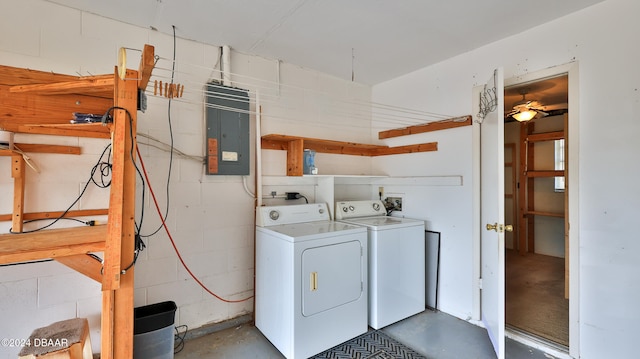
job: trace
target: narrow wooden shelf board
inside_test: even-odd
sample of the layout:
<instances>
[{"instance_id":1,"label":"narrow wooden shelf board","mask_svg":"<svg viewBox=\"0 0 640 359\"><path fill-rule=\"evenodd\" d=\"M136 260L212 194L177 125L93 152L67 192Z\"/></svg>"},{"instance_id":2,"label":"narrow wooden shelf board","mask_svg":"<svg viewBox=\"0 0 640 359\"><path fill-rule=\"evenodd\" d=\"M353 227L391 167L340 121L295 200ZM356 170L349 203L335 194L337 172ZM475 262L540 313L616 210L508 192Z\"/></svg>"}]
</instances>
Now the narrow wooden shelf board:
<instances>
[{"instance_id":1,"label":"narrow wooden shelf board","mask_svg":"<svg viewBox=\"0 0 640 359\"><path fill-rule=\"evenodd\" d=\"M563 139L564 139L564 131L554 131L556 132L552 132L540 133L530 134L527 136L527 140L531 142L548 141Z\"/></svg>"},{"instance_id":2,"label":"narrow wooden shelf board","mask_svg":"<svg viewBox=\"0 0 640 359\"><path fill-rule=\"evenodd\" d=\"M92 226L44 230L35 233L5 234L0 234L0 264L4 264L60 257L104 251L107 235L107 225L100 225L98 226Z\"/></svg>"},{"instance_id":3,"label":"narrow wooden shelf board","mask_svg":"<svg viewBox=\"0 0 640 359\"><path fill-rule=\"evenodd\" d=\"M380 139L384 139L422 133L442 130L472 125L472 116L471 115L437 121L395 129L383 131L379 132L378 137Z\"/></svg>"},{"instance_id":4,"label":"narrow wooden shelf board","mask_svg":"<svg viewBox=\"0 0 640 359\"><path fill-rule=\"evenodd\" d=\"M18 85L10 88L8 92L15 93L28 93L42 95L50 95L73 94L79 93L88 94L95 96L113 99L114 81L113 75L109 74L86 77L79 77L71 81L58 82L43 84L38 84Z\"/></svg>"},{"instance_id":5,"label":"narrow wooden shelf board","mask_svg":"<svg viewBox=\"0 0 640 359\"><path fill-rule=\"evenodd\" d=\"M36 134L42 134L66 136L92 138L110 138L111 130L111 124L103 125L100 123L72 124L66 123L68 124L42 124L22 125L18 127L17 132Z\"/></svg>"},{"instance_id":6,"label":"narrow wooden shelf board","mask_svg":"<svg viewBox=\"0 0 640 359\"><path fill-rule=\"evenodd\" d=\"M526 211L525 214L525 216L535 215L540 216L556 217L560 218L564 218L566 214L562 213L547 212L539 211Z\"/></svg>"},{"instance_id":7,"label":"narrow wooden shelf board","mask_svg":"<svg viewBox=\"0 0 640 359\"><path fill-rule=\"evenodd\" d=\"M565 172L562 170L538 170L534 171L530 171L526 172L526 176L530 178L547 177L561 177L565 176Z\"/></svg>"}]
</instances>

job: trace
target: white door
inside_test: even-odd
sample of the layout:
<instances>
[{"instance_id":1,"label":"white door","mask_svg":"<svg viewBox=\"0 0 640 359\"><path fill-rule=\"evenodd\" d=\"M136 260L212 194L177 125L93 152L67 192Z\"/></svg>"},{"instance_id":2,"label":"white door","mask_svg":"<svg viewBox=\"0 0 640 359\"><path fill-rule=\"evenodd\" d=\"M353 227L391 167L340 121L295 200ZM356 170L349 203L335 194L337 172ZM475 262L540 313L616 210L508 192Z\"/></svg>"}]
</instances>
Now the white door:
<instances>
[{"instance_id":1,"label":"white door","mask_svg":"<svg viewBox=\"0 0 640 359\"><path fill-rule=\"evenodd\" d=\"M501 359L505 358L505 291L504 198L504 77L502 67L495 70L481 94L478 120L480 124L480 221L482 228L480 232L481 267L480 271L481 279L481 317L495 350L497 357Z\"/></svg>"}]
</instances>

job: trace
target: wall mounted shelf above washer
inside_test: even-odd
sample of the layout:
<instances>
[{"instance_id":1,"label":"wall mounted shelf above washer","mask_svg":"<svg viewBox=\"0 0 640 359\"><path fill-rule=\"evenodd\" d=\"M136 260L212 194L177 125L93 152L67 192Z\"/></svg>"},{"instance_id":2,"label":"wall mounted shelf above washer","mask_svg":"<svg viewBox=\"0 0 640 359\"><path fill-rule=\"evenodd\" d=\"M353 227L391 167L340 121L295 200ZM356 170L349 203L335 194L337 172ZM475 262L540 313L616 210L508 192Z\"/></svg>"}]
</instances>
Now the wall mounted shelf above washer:
<instances>
[{"instance_id":1,"label":"wall mounted shelf above washer","mask_svg":"<svg viewBox=\"0 0 640 359\"><path fill-rule=\"evenodd\" d=\"M303 153L304 149L310 149L320 153L324 153L363 156L377 156L420 152L437 151L437 142L392 147L380 145L366 144L311 138L276 134L263 135L261 141L262 149L283 150L287 151L287 176L302 176L303 172Z\"/></svg>"}]
</instances>

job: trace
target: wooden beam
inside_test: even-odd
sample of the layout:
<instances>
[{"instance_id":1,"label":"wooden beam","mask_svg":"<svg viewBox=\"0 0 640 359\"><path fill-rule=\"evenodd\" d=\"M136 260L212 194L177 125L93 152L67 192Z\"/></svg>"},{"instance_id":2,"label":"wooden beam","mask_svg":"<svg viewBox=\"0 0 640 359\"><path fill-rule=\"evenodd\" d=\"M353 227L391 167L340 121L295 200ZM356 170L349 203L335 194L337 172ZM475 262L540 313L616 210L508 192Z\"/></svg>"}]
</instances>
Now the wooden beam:
<instances>
[{"instance_id":1,"label":"wooden beam","mask_svg":"<svg viewBox=\"0 0 640 359\"><path fill-rule=\"evenodd\" d=\"M303 171L304 162L303 156L304 144L304 140L300 139L296 139L288 142L287 159L287 176L303 176Z\"/></svg>"},{"instance_id":2,"label":"wooden beam","mask_svg":"<svg viewBox=\"0 0 640 359\"><path fill-rule=\"evenodd\" d=\"M528 142L526 141L527 133L527 127L526 123L520 123L519 138L519 156L518 187L517 191L518 201L517 199L518 207L517 211L518 231L518 253L521 255L525 255L527 251L527 226L528 222L525 213L527 210L527 176L526 178L527 164L527 146Z\"/></svg>"},{"instance_id":3,"label":"wooden beam","mask_svg":"<svg viewBox=\"0 0 640 359\"><path fill-rule=\"evenodd\" d=\"M11 171L14 182L13 199L12 229L13 232L23 232L23 226L24 201L25 181L25 162L22 155L12 155L12 167Z\"/></svg>"},{"instance_id":4,"label":"wooden beam","mask_svg":"<svg viewBox=\"0 0 640 359\"><path fill-rule=\"evenodd\" d=\"M563 139L564 137L564 131L556 131L554 132L540 133L532 134L528 135L528 136L527 140L531 142L546 141Z\"/></svg>"},{"instance_id":5,"label":"wooden beam","mask_svg":"<svg viewBox=\"0 0 640 359\"><path fill-rule=\"evenodd\" d=\"M66 154L81 155L81 148L77 146L52 145L42 144L34 144L14 143L14 146L18 149L24 152L35 153L43 153L62 154Z\"/></svg>"},{"instance_id":6,"label":"wooden beam","mask_svg":"<svg viewBox=\"0 0 640 359\"><path fill-rule=\"evenodd\" d=\"M102 282L102 264L96 259L92 257L87 254L78 254L80 255L75 255L55 258L55 260L66 266L71 268L88 277L100 283Z\"/></svg>"},{"instance_id":7,"label":"wooden beam","mask_svg":"<svg viewBox=\"0 0 640 359\"><path fill-rule=\"evenodd\" d=\"M0 84L11 86L29 84L35 84L50 83L66 81L71 81L78 76L60 74L49 72L29 69L0 65Z\"/></svg>"},{"instance_id":8,"label":"wooden beam","mask_svg":"<svg viewBox=\"0 0 640 359\"><path fill-rule=\"evenodd\" d=\"M533 215L552 217L564 218L565 217L564 213L559 213L540 211L530 210L525 213L526 216Z\"/></svg>"},{"instance_id":9,"label":"wooden beam","mask_svg":"<svg viewBox=\"0 0 640 359\"><path fill-rule=\"evenodd\" d=\"M526 176L530 178L547 177L560 177L564 176L565 171L561 170L541 170L537 171L527 171Z\"/></svg>"},{"instance_id":10,"label":"wooden beam","mask_svg":"<svg viewBox=\"0 0 640 359\"><path fill-rule=\"evenodd\" d=\"M22 216L24 221L43 219L54 219L60 217L65 212L61 211L40 212L24 213ZM82 210L68 211L65 217L78 217L95 216L108 215L108 209L93 209L89 210ZM0 214L0 221L11 221L13 214Z\"/></svg>"},{"instance_id":11,"label":"wooden beam","mask_svg":"<svg viewBox=\"0 0 640 359\"><path fill-rule=\"evenodd\" d=\"M415 153L420 152L437 151L438 147L436 142L430 142L432 143L427 143L411 145L400 146L394 147L389 147L375 150L372 156L378 156L400 154Z\"/></svg>"},{"instance_id":12,"label":"wooden beam","mask_svg":"<svg viewBox=\"0 0 640 359\"><path fill-rule=\"evenodd\" d=\"M379 139L383 139L403 136L421 133L436 131L472 125L472 116L467 116L459 117L417 125L401 128L383 131L379 132L378 137Z\"/></svg>"},{"instance_id":13,"label":"wooden beam","mask_svg":"<svg viewBox=\"0 0 640 359\"><path fill-rule=\"evenodd\" d=\"M101 346L100 359L118 359L114 355L115 338L114 327L115 322L114 315L114 304L115 290L107 290L102 292L101 326Z\"/></svg>"},{"instance_id":14,"label":"wooden beam","mask_svg":"<svg viewBox=\"0 0 640 359\"><path fill-rule=\"evenodd\" d=\"M43 84L18 85L10 87L9 92L14 93L26 93L49 96L54 95L75 94L79 93L100 95L108 97L113 90L114 80L111 75L99 75L97 76L79 77L71 81L59 82Z\"/></svg>"},{"instance_id":15,"label":"wooden beam","mask_svg":"<svg viewBox=\"0 0 640 359\"><path fill-rule=\"evenodd\" d=\"M16 126L13 130L10 126L6 126L5 129L15 132L38 134L53 135L79 137L90 138L100 138L109 139L111 124L105 126L100 123L91 123L87 124L46 124L34 125L32 124Z\"/></svg>"},{"instance_id":16,"label":"wooden beam","mask_svg":"<svg viewBox=\"0 0 640 359\"><path fill-rule=\"evenodd\" d=\"M527 201L527 212L535 210L535 181L533 177L528 174L534 171L535 156L534 145L532 142L526 141L527 148L526 153L527 172L525 173L526 177ZM525 216L527 223L527 251L530 253L535 253L535 222L533 216ZM526 127L527 138L535 132L535 122L527 122Z\"/></svg>"},{"instance_id":17,"label":"wooden beam","mask_svg":"<svg viewBox=\"0 0 640 359\"><path fill-rule=\"evenodd\" d=\"M138 89L145 91L146 88L150 79L155 63L154 47L145 43L142 53L139 68L140 79L138 83Z\"/></svg>"},{"instance_id":18,"label":"wooden beam","mask_svg":"<svg viewBox=\"0 0 640 359\"><path fill-rule=\"evenodd\" d=\"M118 191L115 197L110 197L110 208L119 207L115 212L109 214L109 223L114 223L108 239L114 246L110 248L111 262L116 257L114 252L118 242L120 251L118 268L120 275L119 287L114 293L113 311L114 315L113 333L117 336L113 343L113 352L114 358L133 358L134 284L134 268L133 264L135 244L135 199L136 171L131 154L136 152L136 143L135 139L137 118L137 104L138 94L137 81L120 80L115 69L115 75L116 81L114 89L114 106L129 110L115 110L114 119L114 148L117 142L116 138L120 138L118 147L124 151L118 161L118 165L123 167L117 171L122 175L116 178L116 148L113 149L114 157L113 161L112 188L119 178L123 182L117 185ZM125 79L138 78L138 72L133 70L127 70ZM119 196L123 201L113 203ZM107 255L105 251L105 264Z\"/></svg>"},{"instance_id":19,"label":"wooden beam","mask_svg":"<svg viewBox=\"0 0 640 359\"><path fill-rule=\"evenodd\" d=\"M78 227L58 229L50 229L32 233L4 234L0 234L0 264L22 262L67 256L87 253L104 251L105 247L106 230L106 226L85 226L83 227Z\"/></svg>"}]
</instances>

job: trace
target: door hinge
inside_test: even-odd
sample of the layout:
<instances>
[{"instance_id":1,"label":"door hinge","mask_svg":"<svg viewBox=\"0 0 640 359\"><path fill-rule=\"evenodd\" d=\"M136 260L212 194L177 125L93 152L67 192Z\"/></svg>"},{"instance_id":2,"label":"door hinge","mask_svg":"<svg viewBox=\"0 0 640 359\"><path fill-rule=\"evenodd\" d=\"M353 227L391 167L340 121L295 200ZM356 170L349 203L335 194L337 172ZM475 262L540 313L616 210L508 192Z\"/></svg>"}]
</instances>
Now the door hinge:
<instances>
[{"instance_id":1,"label":"door hinge","mask_svg":"<svg viewBox=\"0 0 640 359\"><path fill-rule=\"evenodd\" d=\"M478 281L478 288L481 289L482 289L482 278L479 278Z\"/></svg>"}]
</instances>

